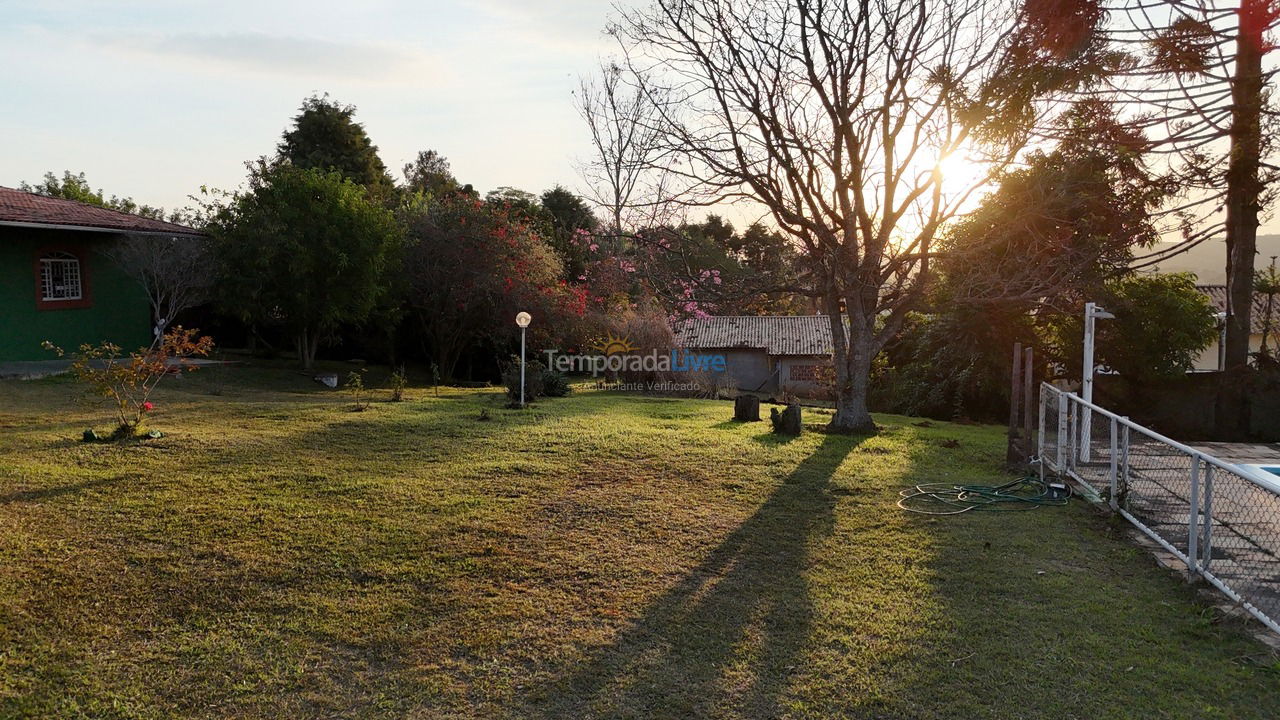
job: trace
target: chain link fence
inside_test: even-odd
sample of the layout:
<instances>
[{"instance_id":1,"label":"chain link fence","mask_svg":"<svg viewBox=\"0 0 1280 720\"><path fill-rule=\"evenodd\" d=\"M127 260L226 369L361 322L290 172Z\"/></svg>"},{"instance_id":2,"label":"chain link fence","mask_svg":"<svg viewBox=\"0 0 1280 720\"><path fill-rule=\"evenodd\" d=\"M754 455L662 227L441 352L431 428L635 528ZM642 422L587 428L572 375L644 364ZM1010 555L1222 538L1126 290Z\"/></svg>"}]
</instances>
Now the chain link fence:
<instances>
[{"instance_id":1,"label":"chain link fence","mask_svg":"<svg viewBox=\"0 0 1280 720\"><path fill-rule=\"evenodd\" d=\"M1185 563L1190 572L1200 575L1271 628L1280 634L1280 478L1271 479L1256 471L1231 464L1177 442L1071 394L1044 383L1041 387L1039 453L1042 468L1076 481L1087 498L1108 505Z\"/></svg>"}]
</instances>

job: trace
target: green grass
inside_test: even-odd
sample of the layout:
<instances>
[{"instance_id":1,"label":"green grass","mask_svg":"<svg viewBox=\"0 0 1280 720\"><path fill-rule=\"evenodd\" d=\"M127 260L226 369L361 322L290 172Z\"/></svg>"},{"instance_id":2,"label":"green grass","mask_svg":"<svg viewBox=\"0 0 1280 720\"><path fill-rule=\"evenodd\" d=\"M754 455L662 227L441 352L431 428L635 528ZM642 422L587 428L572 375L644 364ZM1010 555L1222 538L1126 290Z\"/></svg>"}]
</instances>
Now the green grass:
<instances>
[{"instance_id":1,"label":"green grass","mask_svg":"<svg viewBox=\"0 0 1280 720\"><path fill-rule=\"evenodd\" d=\"M937 518L906 514L894 506L899 487L923 481L1000 482L1000 430L880 415L882 434L861 440L812 432L788 442L767 434L767 423L733 424L730 404L588 392L540 403L527 413L503 409L498 391L413 389L409 401L351 413L343 396L279 368L204 371L172 382L158 394L154 423L167 437L134 444L82 444L77 439L87 425L109 429L106 410L74 401L77 389L65 379L0 383L0 717L220 718L343 717L1251 718L1272 717L1280 706L1280 669L1273 655L1130 542L1124 529L1085 505Z\"/></svg>"}]
</instances>

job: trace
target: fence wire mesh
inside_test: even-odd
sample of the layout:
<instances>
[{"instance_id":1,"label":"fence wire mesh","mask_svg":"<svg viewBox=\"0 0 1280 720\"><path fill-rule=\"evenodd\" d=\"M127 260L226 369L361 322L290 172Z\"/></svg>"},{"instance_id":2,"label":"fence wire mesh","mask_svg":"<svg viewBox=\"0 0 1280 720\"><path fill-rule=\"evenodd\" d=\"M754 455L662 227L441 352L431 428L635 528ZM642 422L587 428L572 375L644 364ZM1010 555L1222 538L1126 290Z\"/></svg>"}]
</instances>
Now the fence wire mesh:
<instances>
[{"instance_id":1,"label":"fence wire mesh","mask_svg":"<svg viewBox=\"0 0 1280 720\"><path fill-rule=\"evenodd\" d=\"M1039 436L1038 455L1043 458L1050 454L1056 453L1062 448L1059 439L1059 420L1060 404L1059 395L1054 392L1041 392L1040 399ZM1057 456L1046 458L1057 467Z\"/></svg>"},{"instance_id":2,"label":"fence wire mesh","mask_svg":"<svg viewBox=\"0 0 1280 720\"><path fill-rule=\"evenodd\" d=\"M1211 466L1212 471L1206 470L1201 511L1202 521L1199 544L1202 549L1199 565L1271 619L1280 619L1280 497L1237 473Z\"/></svg>"},{"instance_id":3,"label":"fence wire mesh","mask_svg":"<svg viewBox=\"0 0 1280 720\"><path fill-rule=\"evenodd\" d=\"M1071 433L1068 457L1068 467L1085 486L1093 493L1093 500L1110 498L1110 482L1113 454L1111 444L1111 420L1106 416L1070 402L1067 406L1068 412L1068 427Z\"/></svg>"},{"instance_id":4,"label":"fence wire mesh","mask_svg":"<svg viewBox=\"0 0 1280 720\"><path fill-rule=\"evenodd\" d=\"M1280 634L1280 507L1280 495L1229 464L1164 437L1148 429L1046 384L1042 386L1040 455L1044 469L1073 478L1090 500L1105 502L1181 557L1191 572L1199 573Z\"/></svg>"},{"instance_id":5,"label":"fence wire mesh","mask_svg":"<svg viewBox=\"0 0 1280 720\"><path fill-rule=\"evenodd\" d=\"M1116 498L1118 507L1125 510L1145 526L1163 538L1185 556L1189 553L1190 534L1189 530L1194 502L1192 496L1193 468L1198 472L1199 461L1194 456L1131 428L1127 448L1127 461L1118 473Z\"/></svg>"}]
</instances>

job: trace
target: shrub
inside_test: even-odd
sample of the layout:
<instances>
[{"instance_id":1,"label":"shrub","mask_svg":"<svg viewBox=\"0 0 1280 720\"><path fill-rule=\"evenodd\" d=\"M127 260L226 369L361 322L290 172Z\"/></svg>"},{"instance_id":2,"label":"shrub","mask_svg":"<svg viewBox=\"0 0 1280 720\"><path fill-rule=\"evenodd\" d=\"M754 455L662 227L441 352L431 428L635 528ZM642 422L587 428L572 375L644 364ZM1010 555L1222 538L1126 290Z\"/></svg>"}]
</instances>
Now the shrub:
<instances>
[{"instance_id":1,"label":"shrub","mask_svg":"<svg viewBox=\"0 0 1280 720\"><path fill-rule=\"evenodd\" d=\"M542 394L548 397L565 397L570 393L571 387L568 378L563 374L546 368L541 374Z\"/></svg>"},{"instance_id":2,"label":"shrub","mask_svg":"<svg viewBox=\"0 0 1280 720\"><path fill-rule=\"evenodd\" d=\"M520 403L521 371L521 363L519 358L513 356L510 361L504 364L502 368L502 380L507 390L507 398L511 407L518 407ZM525 391L524 403L531 403L539 396L543 394L543 378L544 366L536 360L529 360L526 364Z\"/></svg>"},{"instance_id":3,"label":"shrub","mask_svg":"<svg viewBox=\"0 0 1280 720\"><path fill-rule=\"evenodd\" d=\"M675 344L668 318L656 305L643 305L635 309L628 309L609 318L601 333L603 337L598 337L586 345L599 349L601 341L611 337L626 341L639 355L655 351L661 355L669 353ZM630 383L664 382L673 379L672 374L654 371L624 370L619 372L610 372L614 379Z\"/></svg>"},{"instance_id":4,"label":"shrub","mask_svg":"<svg viewBox=\"0 0 1280 720\"><path fill-rule=\"evenodd\" d=\"M207 356L214 346L210 337L197 338L197 330L188 330L176 325L151 347L123 356L119 347L109 342L96 345L84 344L72 356L71 372L77 380L89 386L94 394L111 399L114 403L118 425L110 437L118 439L139 435L147 414L155 407L148 397L162 378L169 374L198 369L185 361L192 356ZM66 352L46 340L42 346L62 357Z\"/></svg>"},{"instance_id":5,"label":"shrub","mask_svg":"<svg viewBox=\"0 0 1280 720\"><path fill-rule=\"evenodd\" d=\"M678 374L674 374L672 382L677 385L684 385L688 389L681 391L675 391L673 394L689 397L712 399L734 399L739 393L739 387L736 378L727 373L699 370L691 370Z\"/></svg>"},{"instance_id":6,"label":"shrub","mask_svg":"<svg viewBox=\"0 0 1280 720\"><path fill-rule=\"evenodd\" d=\"M389 380L390 390L390 402L401 402L404 398L404 392L407 386L407 378L404 367L401 366L392 373Z\"/></svg>"}]
</instances>

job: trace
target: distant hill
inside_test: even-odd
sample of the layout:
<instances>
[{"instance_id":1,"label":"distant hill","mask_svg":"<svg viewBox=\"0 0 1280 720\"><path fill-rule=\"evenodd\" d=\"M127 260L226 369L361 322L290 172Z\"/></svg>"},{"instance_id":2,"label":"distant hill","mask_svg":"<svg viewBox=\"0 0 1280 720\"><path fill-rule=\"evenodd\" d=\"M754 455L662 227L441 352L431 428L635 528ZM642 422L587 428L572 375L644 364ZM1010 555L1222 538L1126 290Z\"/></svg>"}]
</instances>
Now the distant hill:
<instances>
[{"instance_id":1,"label":"distant hill","mask_svg":"<svg viewBox=\"0 0 1280 720\"><path fill-rule=\"evenodd\" d=\"M1160 272L1194 272L1200 284L1225 284L1226 248L1224 239L1210 239L1192 249L1161 262L1156 268ZM1255 268L1262 268L1269 264L1271 256L1280 256L1280 234L1258 235L1257 241L1258 253L1255 259ZM1151 251L1139 251L1140 254Z\"/></svg>"}]
</instances>

